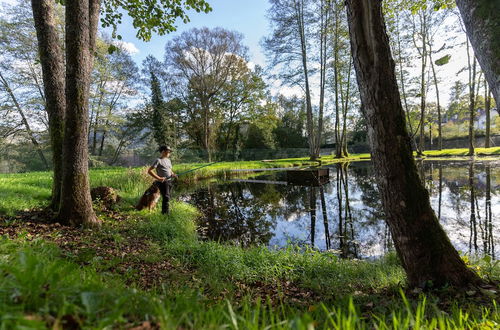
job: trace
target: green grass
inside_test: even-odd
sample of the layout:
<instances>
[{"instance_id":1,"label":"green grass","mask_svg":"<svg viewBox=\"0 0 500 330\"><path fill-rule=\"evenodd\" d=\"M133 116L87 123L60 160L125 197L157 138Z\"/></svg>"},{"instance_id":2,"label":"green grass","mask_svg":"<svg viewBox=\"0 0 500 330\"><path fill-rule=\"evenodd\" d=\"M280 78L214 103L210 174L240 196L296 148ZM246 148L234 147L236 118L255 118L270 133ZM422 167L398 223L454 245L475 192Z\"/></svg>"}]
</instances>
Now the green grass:
<instances>
[{"instance_id":1,"label":"green grass","mask_svg":"<svg viewBox=\"0 0 500 330\"><path fill-rule=\"evenodd\" d=\"M469 148L460 148L458 149L446 149L440 150L424 151L424 155L430 157L440 157L463 156L467 156L469 152ZM493 156L500 155L500 147L492 147L490 148L475 148L475 156Z\"/></svg>"},{"instance_id":2,"label":"green grass","mask_svg":"<svg viewBox=\"0 0 500 330\"><path fill-rule=\"evenodd\" d=\"M180 202L172 202L172 214L167 218L155 212L133 210L132 206L151 181L143 169L105 168L90 171L92 186L108 185L116 188L124 200L117 210L127 218L120 222L102 212L104 223L100 231L85 230L78 233L85 245L73 244L74 239L70 235L63 251L50 240L60 243L66 232L56 228L47 236L20 230L16 239L0 238L0 328L50 328L78 326L85 328L125 328L151 322L167 329L185 328L190 329L261 329L265 328L286 329L372 329L408 329L452 329L456 328L493 329L499 326L500 314L495 303L483 298L471 299L467 294L454 292L425 295L399 292L405 283L405 274L394 254L376 261L345 260L328 253L290 247L280 250L270 250L264 247L241 248L233 245L199 240L196 234L196 219L198 212L194 207ZM22 210L47 205L50 194L50 174L44 172L0 175L0 212L11 216ZM284 167L307 159L287 159L274 162L219 163L199 176L222 175L227 168L254 168L279 164ZM500 280L500 263L486 259L472 262L483 277ZM164 261L171 266L154 274L161 277L161 282L147 288L141 287L142 269L147 274ZM140 255L129 253L117 256L107 251L112 247L119 251L131 244L137 244L143 247ZM200 164L182 164L187 169Z\"/></svg>"},{"instance_id":3,"label":"green grass","mask_svg":"<svg viewBox=\"0 0 500 330\"><path fill-rule=\"evenodd\" d=\"M446 313L439 307L436 298L422 295L409 299L397 289L390 295L365 294L355 297L343 295L355 283L360 281L370 283L369 277L373 277L375 283L384 284L379 279L387 276L387 267L398 267L393 257L378 263L360 262L343 262L315 253L305 253L302 258L294 251L275 253L254 248L247 257L240 248L233 254L229 246L219 247L214 243L200 243L191 256L180 258L192 267L208 263L193 273L189 284L171 281L154 290L146 291L125 285L121 277L97 270L97 263L83 266L71 258L65 257L55 245L39 240L27 241L21 236L14 240L0 239L0 269L2 276L0 283L0 324L2 329L23 328L77 327L90 328L126 328L149 322L160 325L163 329L218 329L222 328L237 329L309 329L313 327L321 329L406 329L410 328L439 329L472 328L494 329L500 322L500 315L496 304L466 308L455 303ZM232 278L224 284L226 291L231 283L250 283L254 281L313 277L319 279L336 278L337 285L323 284L321 290L329 290L340 298L313 302L305 298L297 304L288 302L285 297L253 297L249 294L237 299L229 295L221 299L207 279L211 276L219 277L220 281L231 274ZM185 255L195 241L194 237L185 237L186 229L179 223L172 225L180 231L168 229L157 215L150 215L150 222L137 224L142 233L153 230L154 239L178 247L172 254ZM170 221L192 211L177 203ZM351 277L358 272L362 277ZM180 248L181 242L188 245ZM343 287L343 292L334 291ZM160 235L153 229L159 229Z\"/></svg>"}]
</instances>

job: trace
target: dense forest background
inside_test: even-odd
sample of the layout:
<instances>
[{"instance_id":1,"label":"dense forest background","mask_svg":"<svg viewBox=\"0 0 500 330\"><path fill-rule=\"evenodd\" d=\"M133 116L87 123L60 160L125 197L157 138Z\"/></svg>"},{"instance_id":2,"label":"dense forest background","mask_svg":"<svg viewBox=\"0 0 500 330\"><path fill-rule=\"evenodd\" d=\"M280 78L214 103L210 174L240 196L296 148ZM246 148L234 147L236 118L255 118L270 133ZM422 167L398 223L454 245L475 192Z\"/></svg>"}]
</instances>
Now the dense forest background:
<instances>
[{"instance_id":1,"label":"dense forest background","mask_svg":"<svg viewBox=\"0 0 500 330\"><path fill-rule=\"evenodd\" d=\"M271 33L261 41L267 60L267 67L260 67L249 61L248 50L240 33L222 28L192 29L177 35L165 45L165 53L150 55L142 64L135 63L122 42L101 30L97 43L90 93L88 142L91 166L123 165L134 166L148 163L159 144L170 144L176 152L172 155L176 161L191 162L203 160L247 160L333 154L338 157L369 151L365 124L360 111L360 103L350 51L347 21L343 0L326 2L304 1L300 9L283 1L271 0L269 15ZM415 151L466 146L474 135L477 147L500 144L500 117L466 35L457 9L451 6L437 10L400 1L386 1L385 11L400 93ZM16 5L3 5L0 14L0 173L52 169L47 113L35 30L29 2L20 0ZM60 7L57 15L61 36L64 32L64 9ZM283 93L275 86L286 86L295 92ZM471 121L471 107L475 115Z\"/></svg>"}]
</instances>

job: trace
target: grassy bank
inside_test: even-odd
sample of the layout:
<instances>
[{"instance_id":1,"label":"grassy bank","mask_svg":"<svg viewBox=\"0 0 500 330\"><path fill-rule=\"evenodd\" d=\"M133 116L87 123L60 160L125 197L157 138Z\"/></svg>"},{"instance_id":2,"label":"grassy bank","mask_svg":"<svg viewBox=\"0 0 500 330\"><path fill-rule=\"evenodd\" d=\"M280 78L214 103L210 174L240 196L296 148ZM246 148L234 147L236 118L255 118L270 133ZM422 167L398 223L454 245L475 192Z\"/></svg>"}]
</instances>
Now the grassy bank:
<instances>
[{"instance_id":1,"label":"grassy bank","mask_svg":"<svg viewBox=\"0 0 500 330\"><path fill-rule=\"evenodd\" d=\"M444 149L440 151L438 150L424 151L424 155L428 157L463 157L467 156L469 152L469 148L459 148L457 149ZM480 157L485 156L500 156L500 147L492 147L490 148L475 148L475 155Z\"/></svg>"},{"instance_id":2,"label":"grassy bank","mask_svg":"<svg viewBox=\"0 0 500 330\"><path fill-rule=\"evenodd\" d=\"M167 218L155 212L136 212L132 206L151 181L142 169L109 168L91 171L91 186L107 185L117 189L123 200L114 211L97 211L104 224L100 230L78 229L43 223L51 214L31 209L46 205L50 194L50 174L41 172L0 176L0 214L8 214L0 220L0 272L0 322L2 328L78 328L129 328L137 326L150 327L199 329L203 328L260 329L266 328L289 329L334 328L338 329L477 328L494 329L500 322L500 314L494 301L498 297L478 291L460 292L447 288L425 294L419 291L404 291L405 275L396 257L392 254L376 261L344 260L332 254L294 248L272 251L264 247L244 249L236 246L198 240L195 229L198 211L185 203L173 202L171 215ZM474 267L479 267L482 276L500 280L500 266L486 258L475 262ZM230 164L219 164L218 175Z\"/></svg>"}]
</instances>

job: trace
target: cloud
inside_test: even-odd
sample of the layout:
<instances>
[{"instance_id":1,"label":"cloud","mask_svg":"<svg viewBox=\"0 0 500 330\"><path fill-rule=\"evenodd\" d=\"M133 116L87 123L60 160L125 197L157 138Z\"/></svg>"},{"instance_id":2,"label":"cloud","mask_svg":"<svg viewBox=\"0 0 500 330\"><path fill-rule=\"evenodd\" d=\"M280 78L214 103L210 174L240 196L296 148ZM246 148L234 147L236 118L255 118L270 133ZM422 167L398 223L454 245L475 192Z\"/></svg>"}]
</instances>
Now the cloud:
<instances>
[{"instance_id":1,"label":"cloud","mask_svg":"<svg viewBox=\"0 0 500 330\"><path fill-rule=\"evenodd\" d=\"M139 53L140 51L135 45L135 44L131 42L126 42L117 40L113 42L114 45L126 51L130 54L133 55Z\"/></svg>"}]
</instances>

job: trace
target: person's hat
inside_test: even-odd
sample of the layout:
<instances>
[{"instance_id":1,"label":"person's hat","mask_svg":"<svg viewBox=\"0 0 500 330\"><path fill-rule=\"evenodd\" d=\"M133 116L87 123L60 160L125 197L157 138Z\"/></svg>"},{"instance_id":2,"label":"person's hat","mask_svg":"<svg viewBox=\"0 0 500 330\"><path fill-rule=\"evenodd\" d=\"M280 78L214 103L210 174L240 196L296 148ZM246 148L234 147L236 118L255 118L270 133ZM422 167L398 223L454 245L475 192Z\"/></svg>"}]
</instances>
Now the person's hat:
<instances>
[{"instance_id":1,"label":"person's hat","mask_svg":"<svg viewBox=\"0 0 500 330\"><path fill-rule=\"evenodd\" d=\"M158 150L160 152L169 151L171 151L169 152L174 151L168 146L163 145L159 147Z\"/></svg>"}]
</instances>

